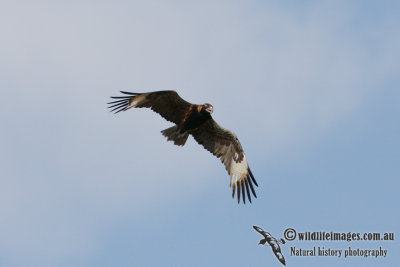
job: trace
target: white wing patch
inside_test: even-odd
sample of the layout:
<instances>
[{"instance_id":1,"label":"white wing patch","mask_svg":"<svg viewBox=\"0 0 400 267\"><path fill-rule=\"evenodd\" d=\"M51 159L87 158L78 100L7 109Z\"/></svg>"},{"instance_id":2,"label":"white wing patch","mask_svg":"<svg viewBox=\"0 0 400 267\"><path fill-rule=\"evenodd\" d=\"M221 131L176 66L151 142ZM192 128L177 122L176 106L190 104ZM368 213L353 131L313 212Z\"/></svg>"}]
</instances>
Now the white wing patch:
<instances>
[{"instance_id":1,"label":"white wing patch","mask_svg":"<svg viewBox=\"0 0 400 267\"><path fill-rule=\"evenodd\" d=\"M233 160L232 159L229 171L229 172L231 176L231 180L230 185L231 186L237 182L242 180L246 178L248 174L248 165L247 160L245 155L244 154L243 160L239 163L238 163Z\"/></svg>"},{"instance_id":2,"label":"white wing patch","mask_svg":"<svg viewBox=\"0 0 400 267\"><path fill-rule=\"evenodd\" d=\"M132 97L130 105L132 107L137 107L138 103L139 104L145 100L146 94L142 94L137 96L136 95L133 99Z\"/></svg>"}]
</instances>

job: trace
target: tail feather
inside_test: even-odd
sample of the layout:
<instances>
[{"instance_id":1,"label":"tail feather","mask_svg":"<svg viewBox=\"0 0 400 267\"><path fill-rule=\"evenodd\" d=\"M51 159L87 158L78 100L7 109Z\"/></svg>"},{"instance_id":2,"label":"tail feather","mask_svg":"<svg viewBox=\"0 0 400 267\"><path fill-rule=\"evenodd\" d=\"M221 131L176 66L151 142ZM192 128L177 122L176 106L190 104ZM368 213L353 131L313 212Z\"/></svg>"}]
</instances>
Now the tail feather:
<instances>
[{"instance_id":1,"label":"tail feather","mask_svg":"<svg viewBox=\"0 0 400 267\"><path fill-rule=\"evenodd\" d=\"M187 139L189 134L187 132L181 133L180 132L177 125L174 126L169 128L168 128L160 132L167 138L168 141L173 141L175 145L182 146L186 143Z\"/></svg>"}]
</instances>

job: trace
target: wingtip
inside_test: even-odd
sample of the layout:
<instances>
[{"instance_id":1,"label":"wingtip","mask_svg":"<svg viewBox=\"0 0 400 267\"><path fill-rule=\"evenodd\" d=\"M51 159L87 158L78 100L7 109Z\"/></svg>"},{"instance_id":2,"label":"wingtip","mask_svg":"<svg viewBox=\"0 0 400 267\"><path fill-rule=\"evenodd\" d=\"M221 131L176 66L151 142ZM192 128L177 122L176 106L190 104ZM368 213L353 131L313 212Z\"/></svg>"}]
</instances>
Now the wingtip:
<instances>
[{"instance_id":1,"label":"wingtip","mask_svg":"<svg viewBox=\"0 0 400 267\"><path fill-rule=\"evenodd\" d=\"M250 203L252 203L251 198L250 191L248 183L249 183L247 178L245 181L245 183L247 196L249 200Z\"/></svg>"},{"instance_id":2,"label":"wingtip","mask_svg":"<svg viewBox=\"0 0 400 267\"><path fill-rule=\"evenodd\" d=\"M252 173L250 168L248 168L248 171L252 180L257 187L258 187L258 184L254 177L253 173Z\"/></svg>"},{"instance_id":3,"label":"wingtip","mask_svg":"<svg viewBox=\"0 0 400 267\"><path fill-rule=\"evenodd\" d=\"M248 182L251 190L254 197L257 198L257 196L254 188L252 182L251 178L248 177Z\"/></svg>"},{"instance_id":4,"label":"wingtip","mask_svg":"<svg viewBox=\"0 0 400 267\"><path fill-rule=\"evenodd\" d=\"M249 203L252 203L252 195L251 197L252 193L255 199L257 196L251 181L249 177L247 179L243 179L243 180L232 183L232 198L235 198L235 195L237 195L237 201L239 205L242 201L245 206L247 199Z\"/></svg>"},{"instance_id":5,"label":"wingtip","mask_svg":"<svg viewBox=\"0 0 400 267\"><path fill-rule=\"evenodd\" d=\"M237 183L237 192L238 200L238 204L240 204L240 199L241 195L240 190L241 192L241 187L240 183Z\"/></svg>"},{"instance_id":6,"label":"wingtip","mask_svg":"<svg viewBox=\"0 0 400 267\"><path fill-rule=\"evenodd\" d=\"M121 93L135 96L137 95L141 95L138 93L136 93L124 91L120 91Z\"/></svg>"}]
</instances>

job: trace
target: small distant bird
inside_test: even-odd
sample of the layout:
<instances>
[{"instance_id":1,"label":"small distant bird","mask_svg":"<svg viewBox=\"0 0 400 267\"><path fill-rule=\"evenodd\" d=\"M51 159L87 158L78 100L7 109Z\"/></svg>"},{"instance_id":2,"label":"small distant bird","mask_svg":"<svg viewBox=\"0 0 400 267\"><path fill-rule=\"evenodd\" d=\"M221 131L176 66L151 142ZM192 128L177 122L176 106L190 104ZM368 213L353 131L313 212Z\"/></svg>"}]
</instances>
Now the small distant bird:
<instances>
[{"instance_id":1,"label":"small distant bird","mask_svg":"<svg viewBox=\"0 0 400 267\"><path fill-rule=\"evenodd\" d=\"M265 232L264 230L257 226L253 226L254 229L262 235L265 237L259 241L259 245L263 245L266 243L267 243L271 246L272 250L277 258L282 264L286 266L285 258L284 257L281 251L279 244L285 244L285 240L281 238L279 241L275 238L268 232Z\"/></svg>"},{"instance_id":2,"label":"small distant bird","mask_svg":"<svg viewBox=\"0 0 400 267\"><path fill-rule=\"evenodd\" d=\"M192 135L197 142L210 152L221 160L230 176L230 185L232 188L232 198L234 198L237 190L238 203L240 203L241 193L244 204L246 202L245 193L251 203L250 189L255 198L257 197L254 189L253 184L258 185L250 169L241 145L235 133L220 126L214 121L211 115L213 111L213 106L207 103L200 105L192 104L184 100L174 91L160 91L144 93L135 93L120 91L127 96L110 97L117 100L108 103L110 108L116 113L127 110L131 108L149 108L160 115L168 121L175 123L175 125L160 132L170 141L173 141L175 145L182 146L186 143L188 136Z\"/></svg>"}]
</instances>

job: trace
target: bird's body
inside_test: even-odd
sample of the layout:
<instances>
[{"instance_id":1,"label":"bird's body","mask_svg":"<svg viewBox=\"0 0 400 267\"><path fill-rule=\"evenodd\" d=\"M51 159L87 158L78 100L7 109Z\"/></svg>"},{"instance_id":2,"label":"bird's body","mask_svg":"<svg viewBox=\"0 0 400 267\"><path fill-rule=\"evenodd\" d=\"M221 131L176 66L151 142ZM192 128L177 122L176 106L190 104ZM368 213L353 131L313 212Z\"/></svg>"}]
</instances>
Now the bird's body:
<instances>
[{"instance_id":1,"label":"bird's body","mask_svg":"<svg viewBox=\"0 0 400 267\"><path fill-rule=\"evenodd\" d=\"M221 159L231 177L230 185L233 189L232 198L237 190L238 202L240 202L241 193L245 204L245 191L251 203L250 190L256 198L253 182L258 187L256 180L251 172L239 140L234 133L218 125L212 118L213 106L207 103L200 105L192 104L184 100L174 91L161 91L145 93L133 93L120 91L128 96L115 97L111 97L119 100L108 103L115 113L133 108L150 108L159 114L167 120L173 122L175 125L160 132L170 141L173 141L175 145L184 146L189 135L193 136L195 140L205 148L216 156Z\"/></svg>"},{"instance_id":2,"label":"bird's body","mask_svg":"<svg viewBox=\"0 0 400 267\"><path fill-rule=\"evenodd\" d=\"M208 112L200 105L192 105L184 119L181 123L181 125L179 125L181 129L181 131L186 131L195 129L199 127L203 124L208 120L212 119L210 112ZM212 107L211 105L207 104L204 105L209 105L206 107Z\"/></svg>"},{"instance_id":3,"label":"bird's body","mask_svg":"<svg viewBox=\"0 0 400 267\"><path fill-rule=\"evenodd\" d=\"M161 132L163 135L167 137L168 140L174 141L175 145L183 146L185 143L189 134L193 132L204 124L208 121L212 119L210 112L206 111L203 105L198 105L192 104L185 114L181 121L173 127L167 129ZM203 104L205 105L212 110L212 106L209 104Z\"/></svg>"},{"instance_id":4,"label":"bird's body","mask_svg":"<svg viewBox=\"0 0 400 267\"><path fill-rule=\"evenodd\" d=\"M285 259L281 251L281 249L278 243L285 244L285 241L282 239L278 240L272 236L269 232L264 231L264 230L257 226L253 226L254 229L262 235L263 235L264 238L260 240L258 244L261 245L265 245L267 242L271 248L278 260L284 265L286 265Z\"/></svg>"}]
</instances>

